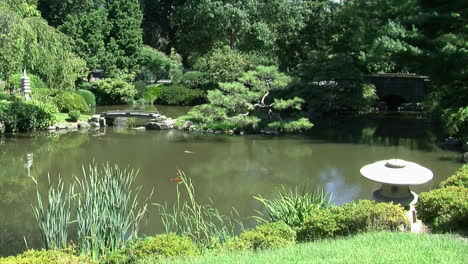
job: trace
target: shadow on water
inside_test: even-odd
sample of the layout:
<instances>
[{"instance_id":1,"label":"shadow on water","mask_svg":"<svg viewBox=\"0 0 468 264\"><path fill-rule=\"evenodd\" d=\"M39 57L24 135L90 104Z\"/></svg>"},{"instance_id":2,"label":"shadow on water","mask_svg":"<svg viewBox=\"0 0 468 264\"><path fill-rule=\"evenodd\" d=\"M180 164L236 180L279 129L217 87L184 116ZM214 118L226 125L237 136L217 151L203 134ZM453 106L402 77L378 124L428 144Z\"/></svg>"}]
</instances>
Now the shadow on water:
<instances>
[{"instance_id":1,"label":"shadow on water","mask_svg":"<svg viewBox=\"0 0 468 264\"><path fill-rule=\"evenodd\" d=\"M399 146L403 145L412 149L431 151L438 146L434 142L441 142L443 138L440 127L420 117L418 113L404 112L391 112L389 113L373 114L361 117L336 117L319 119L314 122L315 127L310 130L307 135L312 138L322 140L329 142L359 144L386 146Z\"/></svg>"}]
</instances>

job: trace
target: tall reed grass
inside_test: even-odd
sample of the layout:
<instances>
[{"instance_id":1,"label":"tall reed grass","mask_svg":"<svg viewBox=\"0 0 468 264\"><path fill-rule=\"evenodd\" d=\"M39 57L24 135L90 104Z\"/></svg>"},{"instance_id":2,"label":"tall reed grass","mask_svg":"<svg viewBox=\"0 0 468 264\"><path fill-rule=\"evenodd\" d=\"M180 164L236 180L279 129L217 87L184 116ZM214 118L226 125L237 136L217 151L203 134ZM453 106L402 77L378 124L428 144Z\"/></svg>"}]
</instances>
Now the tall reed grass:
<instances>
[{"instance_id":1,"label":"tall reed grass","mask_svg":"<svg viewBox=\"0 0 468 264\"><path fill-rule=\"evenodd\" d=\"M138 171L130 170L121 170L117 166L111 167L108 163L100 168L97 166L90 165L87 172L83 167L83 178L76 178L77 185L79 192L78 196L76 216L78 237L78 247L82 253L90 254L92 258L96 259L100 256L109 252L113 252L125 246L128 241L137 238L140 223L147 209L147 202L140 206L138 201L138 197L142 187L132 187Z\"/></svg>"},{"instance_id":2,"label":"tall reed grass","mask_svg":"<svg viewBox=\"0 0 468 264\"><path fill-rule=\"evenodd\" d=\"M69 224L76 222L77 226L77 249L82 253L90 255L94 259L98 259L103 255L113 252L123 247L131 240L137 237L139 226L147 209L147 203L152 194L148 196L143 204L138 204L141 187L134 187L134 183L139 171L120 169L116 166L112 167L108 164L101 166L92 163L87 171L83 165L83 177L75 177L75 182L71 184L67 193L64 192L64 184L60 177L57 187L48 187L48 207L43 204L38 185L35 179L38 204L33 210L38 222L44 244L46 249L57 248L63 248L67 246L68 228ZM75 220L69 221L72 214L77 216Z\"/></svg>"},{"instance_id":3,"label":"tall reed grass","mask_svg":"<svg viewBox=\"0 0 468 264\"><path fill-rule=\"evenodd\" d=\"M68 192L64 192L64 184L62 179L60 176L57 184L55 187L51 185L50 176L48 174L48 181L49 185L48 189L47 204L43 203L42 197L37 180L32 177L34 183L36 188L37 202L37 206L31 205L35 217L37 221L45 249L49 250L50 249L63 248L67 246L68 240L68 227L71 222L70 217L72 199L74 194L74 186L73 184L69 186Z\"/></svg>"},{"instance_id":4,"label":"tall reed grass","mask_svg":"<svg viewBox=\"0 0 468 264\"><path fill-rule=\"evenodd\" d=\"M177 198L174 204L170 206L166 203L163 205L157 204L164 228L167 233L175 232L179 235L190 237L201 248L209 248L217 244L225 242L228 238L234 236L237 231L243 230L243 225L239 218L238 212L233 208L230 216L223 215L214 205L210 199L210 204L199 204L195 198L195 191L191 179L186 176L185 173L179 170L178 175L181 181L177 184L176 191ZM186 199L181 198L182 195L186 196Z\"/></svg>"},{"instance_id":5,"label":"tall reed grass","mask_svg":"<svg viewBox=\"0 0 468 264\"><path fill-rule=\"evenodd\" d=\"M283 186L277 196L270 200L266 199L261 196L254 196L254 198L262 203L268 213L257 211L259 215L254 217L258 222L275 222L282 221L294 228L300 227L305 220L320 209L324 209L329 208L333 205L332 200L332 194L326 194L323 190L319 189L312 193L306 192L306 186L300 192L297 187L293 190L286 190Z\"/></svg>"}]
</instances>

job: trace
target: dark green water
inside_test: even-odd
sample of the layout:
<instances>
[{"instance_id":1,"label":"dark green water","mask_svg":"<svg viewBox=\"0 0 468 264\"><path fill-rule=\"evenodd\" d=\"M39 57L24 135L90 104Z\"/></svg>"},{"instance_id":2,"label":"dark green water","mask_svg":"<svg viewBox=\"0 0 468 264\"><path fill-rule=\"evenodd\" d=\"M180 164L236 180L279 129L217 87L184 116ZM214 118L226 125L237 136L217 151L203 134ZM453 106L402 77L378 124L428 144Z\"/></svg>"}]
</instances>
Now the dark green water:
<instances>
[{"instance_id":1,"label":"dark green water","mask_svg":"<svg viewBox=\"0 0 468 264\"><path fill-rule=\"evenodd\" d=\"M312 190L319 186L332 193L334 201L338 204L357 199L372 199L372 192L380 186L360 176L359 169L366 164L382 159L399 158L416 162L432 170L436 178L428 184L413 189L418 192L427 190L447 177L459 167L459 153L439 148L436 130L431 125L413 115L394 114L363 119L322 119L307 135L278 136L274 137L257 135L240 136L191 134L178 131L151 131L139 132L123 128L102 128L98 131L85 133L76 132L65 134L35 133L31 134L9 135L0 139L0 255L10 255L25 249L23 236L31 247L37 247L41 245L36 223L29 204L35 203L35 192L30 175L38 179L42 187L46 187L48 172L53 181L60 175L67 181L71 181L73 175L81 175L81 167L95 161L99 163L108 162L140 169L137 185L142 185L144 194L148 194L154 187L155 191L152 202L161 203L174 200L176 184L169 179L176 177L177 169L184 170L193 180L198 198L202 201L212 200L224 213L234 206L244 218L254 215L256 210L261 210L261 205L251 197L260 194L265 197L271 197L281 185L286 187L305 186ZM142 229L142 233L153 234L161 231L161 224L154 206L150 206L147 222ZM158 107L161 113L170 116L182 115L188 109L173 107ZM97 112L114 108L99 108Z\"/></svg>"}]
</instances>

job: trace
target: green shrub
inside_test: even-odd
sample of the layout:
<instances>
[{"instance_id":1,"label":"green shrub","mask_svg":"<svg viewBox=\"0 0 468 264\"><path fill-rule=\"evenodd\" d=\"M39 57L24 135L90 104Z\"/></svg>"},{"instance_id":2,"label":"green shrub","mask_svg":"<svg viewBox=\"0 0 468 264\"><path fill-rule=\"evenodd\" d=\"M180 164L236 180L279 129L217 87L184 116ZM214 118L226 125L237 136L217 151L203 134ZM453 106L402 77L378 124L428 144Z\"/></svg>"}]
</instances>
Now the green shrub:
<instances>
[{"instance_id":1,"label":"green shrub","mask_svg":"<svg viewBox=\"0 0 468 264\"><path fill-rule=\"evenodd\" d=\"M468 135L468 107L462 107L458 108L449 108L444 110L441 117L442 123L445 130L449 135L453 135L466 136Z\"/></svg>"},{"instance_id":2,"label":"green shrub","mask_svg":"<svg viewBox=\"0 0 468 264\"><path fill-rule=\"evenodd\" d=\"M62 92L60 90L45 88L40 88L32 90L31 99L43 101L53 102L53 97L57 96L57 95Z\"/></svg>"},{"instance_id":3,"label":"green shrub","mask_svg":"<svg viewBox=\"0 0 468 264\"><path fill-rule=\"evenodd\" d=\"M131 103L138 92L133 85L121 79L107 79L103 80L100 80L92 83L90 90L95 94L97 103L99 105L124 104Z\"/></svg>"},{"instance_id":4,"label":"green shrub","mask_svg":"<svg viewBox=\"0 0 468 264\"><path fill-rule=\"evenodd\" d=\"M429 225L434 231L438 232L461 231L468 231L468 188L456 186L450 186L445 188L432 190L433 191L425 192L420 194L418 203L416 206L419 218L425 223Z\"/></svg>"},{"instance_id":5,"label":"green shrub","mask_svg":"<svg viewBox=\"0 0 468 264\"><path fill-rule=\"evenodd\" d=\"M69 92L63 92L54 97L54 101L58 108L60 112L62 112L66 113L72 110L79 110L80 112L84 112L89 110L88 106L86 102L83 97L78 94Z\"/></svg>"},{"instance_id":6,"label":"green shrub","mask_svg":"<svg viewBox=\"0 0 468 264\"><path fill-rule=\"evenodd\" d=\"M83 97L83 98L86 102L89 107L95 107L96 105L96 98L94 94L90 91L81 89L79 89L75 92L78 94Z\"/></svg>"},{"instance_id":7,"label":"green shrub","mask_svg":"<svg viewBox=\"0 0 468 264\"><path fill-rule=\"evenodd\" d=\"M463 165L460 169L455 172L456 173L444 181L439 184L440 188L442 188L450 186L456 186L468 188L468 165Z\"/></svg>"},{"instance_id":8,"label":"green shrub","mask_svg":"<svg viewBox=\"0 0 468 264\"><path fill-rule=\"evenodd\" d=\"M196 245L192 240L187 237L178 236L174 232L169 234L164 234L146 238L135 243L132 249L135 255L139 258L144 258L148 257L155 258L159 258L181 256L194 256L199 254L199 251Z\"/></svg>"},{"instance_id":9,"label":"green shrub","mask_svg":"<svg viewBox=\"0 0 468 264\"><path fill-rule=\"evenodd\" d=\"M135 263L139 260L148 259L156 260L158 259L185 256L195 256L200 254L199 250L194 242L187 237L179 236L173 233L167 234L157 235L153 237L149 237L137 241L132 245L115 253L109 254L106 258L105 263L114 264L128 264Z\"/></svg>"},{"instance_id":10,"label":"green shrub","mask_svg":"<svg viewBox=\"0 0 468 264\"><path fill-rule=\"evenodd\" d=\"M162 104L173 105L192 105L204 103L206 100L206 95L204 91L196 89L189 89L179 85L162 85L159 96L156 99L156 103Z\"/></svg>"},{"instance_id":11,"label":"green shrub","mask_svg":"<svg viewBox=\"0 0 468 264\"><path fill-rule=\"evenodd\" d=\"M321 209L307 219L298 232L298 241L309 241L326 238L356 234L361 232L391 230L397 230L408 226L408 221L405 210L401 206L387 203L377 203L373 201L363 200L346 204L341 207L334 207L330 209Z\"/></svg>"},{"instance_id":12,"label":"green shrub","mask_svg":"<svg viewBox=\"0 0 468 264\"><path fill-rule=\"evenodd\" d=\"M135 89L137 92L136 99L140 99L143 98L146 92L146 88L147 86L145 82L141 81L136 81L134 84Z\"/></svg>"},{"instance_id":13,"label":"green shrub","mask_svg":"<svg viewBox=\"0 0 468 264\"><path fill-rule=\"evenodd\" d=\"M276 222L272 223L266 223L258 226L254 229L245 231L235 238L227 242L224 246L225 249L230 250L261 250L266 249L283 247L293 245L296 243L296 233L293 229L283 222Z\"/></svg>"},{"instance_id":14,"label":"green shrub","mask_svg":"<svg viewBox=\"0 0 468 264\"><path fill-rule=\"evenodd\" d=\"M318 190L313 193L307 193L304 188L301 192L297 188L293 190L287 190L283 189L279 191L277 196L270 200L265 199L260 196L254 198L261 202L265 207L269 216L265 218L263 214L256 218L261 221L266 221L277 222L282 221L293 228L299 228L307 218L314 214L319 210L329 208L332 206L331 195L327 195L322 191Z\"/></svg>"},{"instance_id":15,"label":"green shrub","mask_svg":"<svg viewBox=\"0 0 468 264\"><path fill-rule=\"evenodd\" d=\"M154 102L158 97L161 92L162 85L151 85L146 88L146 93L145 91L144 99L147 103L151 104L155 103Z\"/></svg>"},{"instance_id":16,"label":"green shrub","mask_svg":"<svg viewBox=\"0 0 468 264\"><path fill-rule=\"evenodd\" d=\"M0 101L3 100L9 100L11 99L11 95L7 93L3 92L0 92Z\"/></svg>"},{"instance_id":17,"label":"green shrub","mask_svg":"<svg viewBox=\"0 0 468 264\"><path fill-rule=\"evenodd\" d=\"M184 86L185 87L192 89L201 89L206 90L214 88L216 85L215 83L211 82L206 74L198 71L189 71L184 74L181 79L180 84Z\"/></svg>"},{"instance_id":18,"label":"green shrub","mask_svg":"<svg viewBox=\"0 0 468 264\"><path fill-rule=\"evenodd\" d=\"M81 114L79 110L73 110L69 111L68 115L71 121L74 122L78 121Z\"/></svg>"},{"instance_id":19,"label":"green shrub","mask_svg":"<svg viewBox=\"0 0 468 264\"><path fill-rule=\"evenodd\" d=\"M23 253L19 255L5 258L0 258L0 264L98 264L85 256L76 256L72 254L63 252L64 251L53 250L45 251L47 250L34 251L36 250L31 250Z\"/></svg>"},{"instance_id":20,"label":"green shrub","mask_svg":"<svg viewBox=\"0 0 468 264\"><path fill-rule=\"evenodd\" d=\"M217 131L217 130L221 131L225 131L234 130L237 126L238 125L233 122L227 121L219 121L215 122L212 122L207 124L203 126L203 129L212 129L213 131Z\"/></svg>"},{"instance_id":21,"label":"green shrub","mask_svg":"<svg viewBox=\"0 0 468 264\"><path fill-rule=\"evenodd\" d=\"M21 78L24 74L14 74L9 77L8 80L9 87L15 94L20 93L21 85ZM30 74L28 73L27 75L30 79L31 90L33 91L36 89L46 89L48 88L46 84L38 77L36 75Z\"/></svg>"},{"instance_id":22,"label":"green shrub","mask_svg":"<svg viewBox=\"0 0 468 264\"><path fill-rule=\"evenodd\" d=\"M38 101L36 100L24 101L20 99L15 99L8 105L8 109L2 111L6 111L6 116L2 118L7 130L8 131L16 132L19 131L29 131L35 129L42 129L54 124L55 120L54 114L58 112L57 107L51 103ZM1 108L5 108L5 104L4 106Z\"/></svg>"}]
</instances>

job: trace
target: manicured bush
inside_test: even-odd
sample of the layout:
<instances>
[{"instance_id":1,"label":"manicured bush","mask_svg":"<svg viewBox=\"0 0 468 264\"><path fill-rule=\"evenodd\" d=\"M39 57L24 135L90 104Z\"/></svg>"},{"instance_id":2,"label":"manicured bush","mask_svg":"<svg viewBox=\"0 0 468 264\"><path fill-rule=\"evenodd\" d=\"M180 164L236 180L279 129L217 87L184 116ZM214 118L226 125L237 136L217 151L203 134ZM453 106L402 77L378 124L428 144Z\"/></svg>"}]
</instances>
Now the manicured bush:
<instances>
[{"instance_id":1,"label":"manicured bush","mask_svg":"<svg viewBox=\"0 0 468 264\"><path fill-rule=\"evenodd\" d=\"M307 219L298 232L298 241L309 241L338 236L343 236L355 234L363 232L389 230L397 230L408 226L408 221L405 210L401 206L387 203L377 203L373 201L363 200L346 204L341 207L334 207L330 209L323 209L318 211Z\"/></svg>"},{"instance_id":2,"label":"manicured bush","mask_svg":"<svg viewBox=\"0 0 468 264\"><path fill-rule=\"evenodd\" d=\"M162 85L152 85L147 87L145 92L144 99L147 103L151 104L155 103L154 102L158 97L161 92Z\"/></svg>"},{"instance_id":3,"label":"manicured bush","mask_svg":"<svg viewBox=\"0 0 468 264\"><path fill-rule=\"evenodd\" d=\"M200 254L199 250L195 244L190 238L179 236L174 233L164 234L146 238L138 241L126 248L106 257L106 263L113 264L125 264L136 263L137 260L150 259L155 260L163 258L183 256L195 256Z\"/></svg>"},{"instance_id":4,"label":"manicured bush","mask_svg":"<svg viewBox=\"0 0 468 264\"><path fill-rule=\"evenodd\" d=\"M88 105L84 99L83 97L78 94L69 92L63 92L54 97L54 101L58 108L60 112L62 112L66 113L72 110L79 110L80 112L84 112L89 110Z\"/></svg>"},{"instance_id":5,"label":"manicured bush","mask_svg":"<svg viewBox=\"0 0 468 264\"><path fill-rule=\"evenodd\" d=\"M444 181L439 184L440 188L442 188L450 186L456 186L468 188L468 165L463 165L460 169L455 172L456 173Z\"/></svg>"},{"instance_id":6,"label":"manicured bush","mask_svg":"<svg viewBox=\"0 0 468 264\"><path fill-rule=\"evenodd\" d=\"M71 121L74 122L78 121L81 114L79 110L73 110L69 111L68 115Z\"/></svg>"},{"instance_id":7,"label":"manicured bush","mask_svg":"<svg viewBox=\"0 0 468 264\"><path fill-rule=\"evenodd\" d=\"M42 250L39 251L31 250L23 253L19 255L5 258L0 258L0 264L98 264L89 258L85 256L76 256L72 254L61 251L55 250L48 250L50 251Z\"/></svg>"},{"instance_id":8,"label":"manicured bush","mask_svg":"<svg viewBox=\"0 0 468 264\"><path fill-rule=\"evenodd\" d=\"M103 80L100 80L92 83L90 90L95 94L97 103L99 105L124 104L131 103L134 99L138 92L133 85L129 83L122 79L107 79Z\"/></svg>"},{"instance_id":9,"label":"manicured bush","mask_svg":"<svg viewBox=\"0 0 468 264\"><path fill-rule=\"evenodd\" d=\"M161 90L159 95L156 99L156 103L160 104L175 105L192 105L204 103L206 100L206 95L204 91L196 89L189 89L179 85L161 85Z\"/></svg>"},{"instance_id":10,"label":"manicured bush","mask_svg":"<svg viewBox=\"0 0 468 264\"><path fill-rule=\"evenodd\" d=\"M17 132L18 131L26 131L45 128L53 124L55 121L54 113L58 112L57 107L51 103L38 101L36 100L24 101L20 99L15 99L7 105L3 104L2 108L3 116L1 121L5 124L7 131Z\"/></svg>"},{"instance_id":11,"label":"manicured bush","mask_svg":"<svg viewBox=\"0 0 468 264\"><path fill-rule=\"evenodd\" d=\"M207 90L212 89L216 87L215 83L210 81L207 75L207 74L197 71L190 71L185 73L182 77L180 84L184 86L185 87L192 89L200 89Z\"/></svg>"},{"instance_id":12,"label":"manicured bush","mask_svg":"<svg viewBox=\"0 0 468 264\"><path fill-rule=\"evenodd\" d=\"M82 89L79 89L75 92L78 94L83 97L83 98L86 102L89 107L95 107L96 105L96 98L94 94L91 91Z\"/></svg>"},{"instance_id":13,"label":"manicured bush","mask_svg":"<svg viewBox=\"0 0 468 264\"><path fill-rule=\"evenodd\" d=\"M293 229L283 222L276 222L272 223L266 223L258 226L254 229L245 231L235 238L229 241L224 245L224 249L231 250L261 250L266 249L283 247L293 245L296 243L296 233Z\"/></svg>"},{"instance_id":14,"label":"manicured bush","mask_svg":"<svg viewBox=\"0 0 468 264\"><path fill-rule=\"evenodd\" d=\"M416 206L419 218L425 223L429 225L435 232L468 231L468 188L456 186L450 186L445 188L437 189L427 192L421 193L419 196L419 200Z\"/></svg>"}]
</instances>

